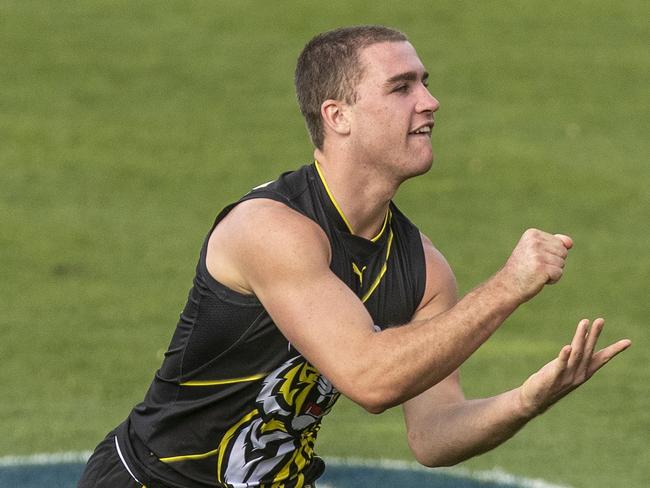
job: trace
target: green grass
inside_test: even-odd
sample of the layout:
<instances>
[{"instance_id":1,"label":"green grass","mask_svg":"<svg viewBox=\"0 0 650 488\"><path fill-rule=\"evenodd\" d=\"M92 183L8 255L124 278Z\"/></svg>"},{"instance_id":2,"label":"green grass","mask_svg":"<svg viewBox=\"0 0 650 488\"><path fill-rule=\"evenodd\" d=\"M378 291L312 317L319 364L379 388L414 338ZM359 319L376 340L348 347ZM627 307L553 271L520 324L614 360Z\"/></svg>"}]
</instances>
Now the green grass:
<instances>
[{"instance_id":1,"label":"green grass","mask_svg":"<svg viewBox=\"0 0 650 488\"><path fill-rule=\"evenodd\" d=\"M436 166L428 175L406 184L397 201L448 257L465 292L499 268L524 228L532 226L571 234L576 241L565 279L519 310L463 368L463 380L468 397L490 395L515 386L555 354L579 318L602 315L609 319L604 341L630 336L635 346L593 380L498 449L464 464L477 470L499 466L514 473L587 487L644 487L650 474L648 387L648 284L650 280L648 97L647 5L642 1L412 2L399 6L381 2L58 2L5 0L0 6L0 310L3 399L0 403L0 454L89 449L142 397L170 337L187 292L201 241L219 209L252 187L310 159L311 151L292 91L293 63L303 44L320 30L351 23L385 23L407 31L431 74L431 90L442 102L434 137ZM344 400L324 423L320 444L323 454L409 458L399 408L373 417Z\"/></svg>"}]
</instances>

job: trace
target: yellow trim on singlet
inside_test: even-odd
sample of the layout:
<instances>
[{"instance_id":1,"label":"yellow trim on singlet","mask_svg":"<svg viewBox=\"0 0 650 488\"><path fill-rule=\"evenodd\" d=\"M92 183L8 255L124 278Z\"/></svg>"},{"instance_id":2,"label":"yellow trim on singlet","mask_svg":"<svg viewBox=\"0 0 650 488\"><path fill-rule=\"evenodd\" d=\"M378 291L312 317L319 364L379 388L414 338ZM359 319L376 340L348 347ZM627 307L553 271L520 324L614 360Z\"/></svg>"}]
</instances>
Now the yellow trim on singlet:
<instances>
[{"instance_id":1,"label":"yellow trim on singlet","mask_svg":"<svg viewBox=\"0 0 650 488\"><path fill-rule=\"evenodd\" d=\"M376 242L382 235L386 227L388 222L391 215L390 209L388 209L385 216L384 222L381 229L377 235L371 239L370 238L371 242Z\"/></svg>"},{"instance_id":2,"label":"yellow trim on singlet","mask_svg":"<svg viewBox=\"0 0 650 488\"><path fill-rule=\"evenodd\" d=\"M316 159L315 162L315 167L323 185L329 198L345 224L347 228L351 234L356 235L353 229L328 186L321 169L320 164ZM374 237L369 240L372 242L376 242L382 235L386 227L389 220L390 209L387 210L382 227L378 234Z\"/></svg>"},{"instance_id":3,"label":"yellow trim on singlet","mask_svg":"<svg viewBox=\"0 0 650 488\"><path fill-rule=\"evenodd\" d=\"M220 466L223 460L223 452L219 453L220 450L223 445L224 441L228 442L239 426L248 421L259 413L256 408L243 418L226 432L219 447L208 452L204 453L174 456L159 458L160 461L164 463L173 463L188 460L198 460L207 458L219 454L219 458L218 462Z\"/></svg>"},{"instance_id":4,"label":"yellow trim on singlet","mask_svg":"<svg viewBox=\"0 0 650 488\"><path fill-rule=\"evenodd\" d=\"M375 290L379 285L382 278L387 271L387 267L388 261L392 247L393 237L393 232L391 228L390 231L387 246L385 261L379 273L371 286L361 299L364 304L370 297Z\"/></svg>"},{"instance_id":5,"label":"yellow trim on singlet","mask_svg":"<svg viewBox=\"0 0 650 488\"><path fill-rule=\"evenodd\" d=\"M181 383L180 382L180 386L189 386L196 387L209 386L222 385L245 382L255 381L266 377L269 373L261 373L245 377L236 378L217 380L203 380L189 381Z\"/></svg>"},{"instance_id":6,"label":"yellow trim on singlet","mask_svg":"<svg viewBox=\"0 0 650 488\"><path fill-rule=\"evenodd\" d=\"M188 460L195 460L204 459L212 456L218 454L219 448L207 452L199 454L195 454L174 456L162 458L159 458L160 461L164 463L171 463Z\"/></svg>"},{"instance_id":7,"label":"yellow trim on singlet","mask_svg":"<svg viewBox=\"0 0 650 488\"><path fill-rule=\"evenodd\" d=\"M378 234L369 241L376 242L383 234L386 228L390 227L390 232L388 240L385 261L378 275L375 279L369 290L363 296L361 301L365 303L380 284L382 278L387 270L387 265L392 246L393 236L393 232L389 225L392 215L389 207L386 213L382 227ZM355 235L352 227L329 188L321 169L319 161L315 160L315 167L327 194L351 234ZM354 272L360 277L360 282L363 279L362 272L355 263L352 263Z\"/></svg>"},{"instance_id":8,"label":"yellow trim on singlet","mask_svg":"<svg viewBox=\"0 0 650 488\"><path fill-rule=\"evenodd\" d=\"M320 167L320 163L315 159L315 166L319 176L328 195L332 203L338 212L348 229L351 234L354 234L353 228L345 216L338 203L330 190Z\"/></svg>"}]
</instances>

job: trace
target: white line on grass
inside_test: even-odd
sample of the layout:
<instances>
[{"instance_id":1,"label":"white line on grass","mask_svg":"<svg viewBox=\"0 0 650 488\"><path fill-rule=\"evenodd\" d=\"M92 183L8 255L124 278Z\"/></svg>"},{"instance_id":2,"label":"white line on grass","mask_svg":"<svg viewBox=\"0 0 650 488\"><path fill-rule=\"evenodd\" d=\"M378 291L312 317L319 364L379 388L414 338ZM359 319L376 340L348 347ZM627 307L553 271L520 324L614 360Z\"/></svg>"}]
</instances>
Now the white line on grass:
<instances>
[{"instance_id":1,"label":"white line on grass","mask_svg":"<svg viewBox=\"0 0 650 488\"><path fill-rule=\"evenodd\" d=\"M488 471L472 471L465 468L426 468L414 462L386 459L378 460L359 458L326 457L326 464L332 466L364 467L385 469L389 470L434 472L456 477L489 482L494 482L524 488L571 488L566 485L558 485L539 479L526 478L513 475L499 468L495 468ZM0 467L61 464L66 463L85 463L93 452L89 451L82 451L80 452L43 453L22 456L8 456L0 457Z\"/></svg>"},{"instance_id":2,"label":"white line on grass","mask_svg":"<svg viewBox=\"0 0 650 488\"><path fill-rule=\"evenodd\" d=\"M382 459L378 460L359 458L348 458L326 457L326 464L332 466L339 466L381 468L389 470L433 472L468 479L472 479L480 481L493 482L524 488L571 488L570 486L553 484L544 480L527 478L513 475L499 468L495 468L488 471L472 471L468 469L459 467L445 468L427 468L417 463L402 460Z\"/></svg>"},{"instance_id":3,"label":"white line on grass","mask_svg":"<svg viewBox=\"0 0 650 488\"><path fill-rule=\"evenodd\" d=\"M8 456L0 457L0 467L20 466L39 465L45 465L69 463L85 463L93 452L91 451L83 451L79 452L42 453L22 456Z\"/></svg>"}]
</instances>

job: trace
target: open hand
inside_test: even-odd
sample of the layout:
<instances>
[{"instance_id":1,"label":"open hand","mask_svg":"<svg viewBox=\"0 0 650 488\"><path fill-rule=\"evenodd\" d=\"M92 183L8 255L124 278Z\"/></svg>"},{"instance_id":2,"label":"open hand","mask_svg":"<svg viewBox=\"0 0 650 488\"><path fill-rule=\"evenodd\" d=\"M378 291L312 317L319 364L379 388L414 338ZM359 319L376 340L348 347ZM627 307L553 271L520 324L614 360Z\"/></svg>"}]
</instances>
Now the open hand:
<instances>
[{"instance_id":1,"label":"open hand","mask_svg":"<svg viewBox=\"0 0 650 488\"><path fill-rule=\"evenodd\" d=\"M591 326L588 319L581 320L578 324L575 335L570 345L563 346L557 358L547 364L526 380L520 389L520 398L524 411L531 416L540 414L563 397L588 380L597 371L616 355L628 348L631 344L631 340L623 339L594 353L597 340L604 326L604 319L598 317Z\"/></svg>"}]
</instances>

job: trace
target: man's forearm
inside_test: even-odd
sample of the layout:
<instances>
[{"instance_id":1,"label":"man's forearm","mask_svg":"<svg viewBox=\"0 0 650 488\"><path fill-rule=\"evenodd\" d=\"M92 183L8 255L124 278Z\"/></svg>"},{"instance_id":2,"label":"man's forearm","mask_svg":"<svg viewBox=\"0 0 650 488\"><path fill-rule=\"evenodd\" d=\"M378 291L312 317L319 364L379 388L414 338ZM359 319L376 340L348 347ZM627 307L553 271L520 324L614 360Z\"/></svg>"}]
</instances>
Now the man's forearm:
<instances>
[{"instance_id":1,"label":"man's forearm","mask_svg":"<svg viewBox=\"0 0 650 488\"><path fill-rule=\"evenodd\" d=\"M486 282L468 294L453 307L440 315L399 328L386 330L363 345L367 347L362 355L361 362L372 367L362 367L355 376L363 379L355 386L371 394L369 410L378 412L409 400L436 384L455 370L474 352L478 349L519 305L539 293L545 285L556 282L561 278L567 254L573 242L566 236L549 234L533 229L525 232L502 269Z\"/></svg>"},{"instance_id":2,"label":"man's forearm","mask_svg":"<svg viewBox=\"0 0 650 488\"><path fill-rule=\"evenodd\" d=\"M491 336L494 332L518 306L520 302L504 289L498 274L469 293L451 309L437 316L412 322L402 327L386 330L376 336L374 342L367 352L369 356L375 354L383 359L381 363L391 367L375 369L367 380L372 382L373 388L385 398L386 408L400 404L407 400L416 396L445 378L456 369Z\"/></svg>"},{"instance_id":3,"label":"man's forearm","mask_svg":"<svg viewBox=\"0 0 650 488\"><path fill-rule=\"evenodd\" d=\"M429 467L450 466L490 450L508 440L530 420L535 417L521 406L519 388L489 398L463 401L459 403L443 404L431 408L425 417L420 418L417 425L409 425L408 432L409 443L419 462Z\"/></svg>"},{"instance_id":4,"label":"man's forearm","mask_svg":"<svg viewBox=\"0 0 650 488\"><path fill-rule=\"evenodd\" d=\"M418 398L404 406L410 445L420 463L430 466L451 465L492 449L511 437L530 420L543 412L589 379L615 356L631 346L630 339L622 339L596 352L595 346L604 325L604 319L596 319L590 328L590 321L586 319L579 322L571 344L562 347L557 357L533 374L518 388L487 399L464 400L458 384L458 377L452 377L443 390L438 390L435 394Z\"/></svg>"}]
</instances>

